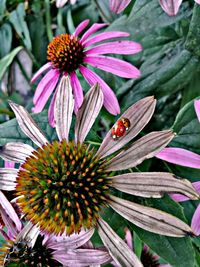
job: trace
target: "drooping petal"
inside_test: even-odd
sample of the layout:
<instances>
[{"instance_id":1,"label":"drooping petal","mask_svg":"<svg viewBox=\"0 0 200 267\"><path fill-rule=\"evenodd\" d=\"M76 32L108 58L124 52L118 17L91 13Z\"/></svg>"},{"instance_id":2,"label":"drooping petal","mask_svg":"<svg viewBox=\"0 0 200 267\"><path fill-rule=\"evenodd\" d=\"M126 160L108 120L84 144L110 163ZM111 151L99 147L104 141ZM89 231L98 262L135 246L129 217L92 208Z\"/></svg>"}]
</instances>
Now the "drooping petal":
<instances>
[{"instance_id":1,"label":"drooping petal","mask_svg":"<svg viewBox=\"0 0 200 267\"><path fill-rule=\"evenodd\" d=\"M28 222L23 228L17 236L16 239L16 243L22 240L26 240L28 242L29 246L29 247L33 247L34 246L38 236L40 233L40 232L39 228L35 225L34 225L30 222Z\"/></svg>"},{"instance_id":2,"label":"drooping petal","mask_svg":"<svg viewBox=\"0 0 200 267\"><path fill-rule=\"evenodd\" d=\"M74 34L73 32L73 36L77 37L87 26L89 24L89 20L87 19L83 21L76 27Z\"/></svg>"},{"instance_id":3,"label":"drooping petal","mask_svg":"<svg viewBox=\"0 0 200 267\"><path fill-rule=\"evenodd\" d=\"M55 126L55 122L54 113L55 103L56 97L58 90L59 87L57 87L53 96L50 103L48 111L48 121L50 125L50 126L54 128Z\"/></svg>"},{"instance_id":4,"label":"drooping petal","mask_svg":"<svg viewBox=\"0 0 200 267\"><path fill-rule=\"evenodd\" d=\"M26 144L10 142L3 146L0 146L0 158L1 156L4 160L13 161L18 163L22 163L25 162L26 158L32 155L32 152L36 151L30 146Z\"/></svg>"},{"instance_id":5,"label":"drooping petal","mask_svg":"<svg viewBox=\"0 0 200 267\"><path fill-rule=\"evenodd\" d=\"M0 213L2 213L2 208L6 213L7 215L12 221L16 226L17 230L20 231L22 227L21 221L20 220L14 209L3 193L0 190Z\"/></svg>"},{"instance_id":6,"label":"drooping petal","mask_svg":"<svg viewBox=\"0 0 200 267\"><path fill-rule=\"evenodd\" d=\"M18 169L10 168L0 168L0 190L7 190L5 191L15 190L17 174L18 173Z\"/></svg>"},{"instance_id":7,"label":"drooping petal","mask_svg":"<svg viewBox=\"0 0 200 267\"><path fill-rule=\"evenodd\" d=\"M62 250L75 249L82 246L87 242L88 242L94 233L94 227L93 229L87 230L81 230L81 232L77 234L72 234L69 236L64 235L58 236L51 235L47 240L45 243L46 246L51 249L56 250Z\"/></svg>"},{"instance_id":8,"label":"drooping petal","mask_svg":"<svg viewBox=\"0 0 200 267\"><path fill-rule=\"evenodd\" d=\"M59 8L63 7L68 1L69 0L56 0L56 7Z\"/></svg>"},{"instance_id":9,"label":"drooping petal","mask_svg":"<svg viewBox=\"0 0 200 267\"><path fill-rule=\"evenodd\" d=\"M74 101L72 93L72 89L69 78L64 76L63 77L59 85L58 91L56 95L55 106L54 113L56 129L57 134L60 141L61 141L65 138L68 142L68 137L72 119L72 115L74 107Z\"/></svg>"},{"instance_id":10,"label":"drooping petal","mask_svg":"<svg viewBox=\"0 0 200 267\"><path fill-rule=\"evenodd\" d=\"M6 169L7 168L14 168L15 164L14 162L9 161L5 161L4 165Z\"/></svg>"},{"instance_id":11,"label":"drooping petal","mask_svg":"<svg viewBox=\"0 0 200 267\"><path fill-rule=\"evenodd\" d=\"M94 33L100 29L108 25L105 23L94 23L83 35L80 40L81 44L83 42Z\"/></svg>"},{"instance_id":12,"label":"drooping petal","mask_svg":"<svg viewBox=\"0 0 200 267\"><path fill-rule=\"evenodd\" d=\"M99 235L101 238L105 246L106 246L115 262L120 266L126 266L143 267L142 263L140 261L137 257L124 241L118 236L102 218L99 218L97 224L97 228Z\"/></svg>"},{"instance_id":13,"label":"drooping petal","mask_svg":"<svg viewBox=\"0 0 200 267\"><path fill-rule=\"evenodd\" d=\"M96 43L106 40L114 38L127 37L130 35L130 34L126 32L114 31L112 32L103 32L94 36L93 36L85 41L86 42L82 42L82 45L86 47L87 47Z\"/></svg>"},{"instance_id":14,"label":"drooping petal","mask_svg":"<svg viewBox=\"0 0 200 267\"><path fill-rule=\"evenodd\" d=\"M116 115L120 113L120 109L118 101L114 93L111 89L103 80L102 78L95 73L89 69L81 65L79 69L81 73L86 80L91 86L97 83L101 86L101 89L104 95L104 105L108 112L114 115Z\"/></svg>"},{"instance_id":15,"label":"drooping petal","mask_svg":"<svg viewBox=\"0 0 200 267\"><path fill-rule=\"evenodd\" d=\"M83 95L83 91L80 81L79 81L75 72L71 72L70 76L71 84L73 92L73 93L75 100L74 110L77 115L78 110L81 106L82 105L84 96Z\"/></svg>"},{"instance_id":16,"label":"drooping petal","mask_svg":"<svg viewBox=\"0 0 200 267\"><path fill-rule=\"evenodd\" d=\"M84 58L84 62L94 67L116 75L125 78L139 78L141 75L141 71L131 64L123 60L106 56L87 56L85 57Z\"/></svg>"},{"instance_id":17,"label":"drooping petal","mask_svg":"<svg viewBox=\"0 0 200 267\"><path fill-rule=\"evenodd\" d=\"M172 199L177 202L181 202L190 200L190 198L182 194L169 194ZM197 193L198 192L200 195L200 182L196 182L192 183L192 185L195 189Z\"/></svg>"},{"instance_id":18,"label":"drooping petal","mask_svg":"<svg viewBox=\"0 0 200 267\"><path fill-rule=\"evenodd\" d=\"M158 172L149 172L143 173L136 172L138 173L129 173L111 177L111 182L112 182L111 186L123 192L134 195L144 197L149 197L158 198L162 197L166 193L173 193L171 192L181 193L190 198L195 200L199 199L199 195L189 181L185 179L176 179L174 175L170 173Z\"/></svg>"},{"instance_id":19,"label":"drooping petal","mask_svg":"<svg viewBox=\"0 0 200 267\"><path fill-rule=\"evenodd\" d=\"M170 16L174 16L178 13L180 6L182 2L182 0L159 0L161 6L164 11Z\"/></svg>"},{"instance_id":20,"label":"drooping petal","mask_svg":"<svg viewBox=\"0 0 200 267\"><path fill-rule=\"evenodd\" d=\"M114 42L110 42L93 47L84 52L87 55L96 54L117 54L126 55L138 53L143 50L140 44L132 41L116 41Z\"/></svg>"},{"instance_id":21,"label":"drooping petal","mask_svg":"<svg viewBox=\"0 0 200 267\"><path fill-rule=\"evenodd\" d=\"M56 86L60 76L60 72L58 70L54 69L53 69L49 71L39 83L33 98L34 107L33 110L32 108L33 112L38 113L42 111L50 96L54 90Z\"/></svg>"},{"instance_id":22,"label":"drooping petal","mask_svg":"<svg viewBox=\"0 0 200 267\"><path fill-rule=\"evenodd\" d=\"M41 75L41 74L52 67L52 64L49 62L47 63L40 68L34 75L31 80L31 83L34 83Z\"/></svg>"},{"instance_id":23,"label":"drooping petal","mask_svg":"<svg viewBox=\"0 0 200 267\"><path fill-rule=\"evenodd\" d=\"M200 155L182 148L168 147L166 148L165 148L156 155L157 158L164 160L171 163L177 164L183 166L194 168L200 168Z\"/></svg>"},{"instance_id":24,"label":"drooping petal","mask_svg":"<svg viewBox=\"0 0 200 267\"><path fill-rule=\"evenodd\" d=\"M26 110L25 108L21 106L10 101L9 102L9 103L11 107L14 112L19 125L22 131L37 145L41 147L45 144L49 142L48 141L45 136L30 115Z\"/></svg>"},{"instance_id":25,"label":"drooping petal","mask_svg":"<svg viewBox=\"0 0 200 267\"><path fill-rule=\"evenodd\" d=\"M53 256L53 258L65 266L82 267L94 265L100 265L108 262L112 260L108 252L102 250L88 249L77 249L75 250L67 250L69 251L64 250L60 250L52 252Z\"/></svg>"},{"instance_id":26,"label":"drooping petal","mask_svg":"<svg viewBox=\"0 0 200 267\"><path fill-rule=\"evenodd\" d=\"M194 232L196 235L200 235L200 204L199 204L196 209L194 214L192 218L191 227Z\"/></svg>"},{"instance_id":27,"label":"drooping petal","mask_svg":"<svg viewBox=\"0 0 200 267\"><path fill-rule=\"evenodd\" d=\"M163 131L153 132L141 138L126 149L121 152L116 156L109 161L107 163L107 169L111 171L121 170L131 168L136 166L141 163L146 159L150 158L154 156L160 151L171 141L174 136L174 133L170 130L165 130Z\"/></svg>"},{"instance_id":28,"label":"drooping petal","mask_svg":"<svg viewBox=\"0 0 200 267\"><path fill-rule=\"evenodd\" d=\"M109 0L109 4L110 8L112 11L113 12L117 14L121 13L129 4L132 1L130 0Z\"/></svg>"},{"instance_id":29,"label":"drooping petal","mask_svg":"<svg viewBox=\"0 0 200 267\"><path fill-rule=\"evenodd\" d=\"M128 246L132 251L133 249L133 240L131 232L127 227L125 230L125 240Z\"/></svg>"},{"instance_id":30,"label":"drooping petal","mask_svg":"<svg viewBox=\"0 0 200 267\"><path fill-rule=\"evenodd\" d=\"M103 94L99 85L95 84L89 91L86 95L85 97L82 105L78 112L76 120L75 129L75 142L78 143L78 142L82 143L89 132L92 126L102 107L103 103Z\"/></svg>"},{"instance_id":31,"label":"drooping petal","mask_svg":"<svg viewBox=\"0 0 200 267\"><path fill-rule=\"evenodd\" d=\"M111 130L108 132L101 145L97 153L101 158L103 158L113 153L121 148L134 138L140 131L144 128L151 118L155 109L156 102L155 98L150 96L142 99L137 102L131 106L121 115L119 119L124 118L128 118L130 122L130 128L129 130L124 137L117 140L117 141L112 138Z\"/></svg>"},{"instance_id":32,"label":"drooping petal","mask_svg":"<svg viewBox=\"0 0 200 267\"><path fill-rule=\"evenodd\" d=\"M179 219L165 212L152 208L143 206L114 196L110 196L110 206L118 213L123 217L138 226L148 231L163 235L170 236L178 237L187 236L193 235L192 229L185 223Z\"/></svg>"},{"instance_id":33,"label":"drooping petal","mask_svg":"<svg viewBox=\"0 0 200 267\"><path fill-rule=\"evenodd\" d=\"M194 100L194 106L197 117L199 122L200 122L200 100Z\"/></svg>"}]
</instances>

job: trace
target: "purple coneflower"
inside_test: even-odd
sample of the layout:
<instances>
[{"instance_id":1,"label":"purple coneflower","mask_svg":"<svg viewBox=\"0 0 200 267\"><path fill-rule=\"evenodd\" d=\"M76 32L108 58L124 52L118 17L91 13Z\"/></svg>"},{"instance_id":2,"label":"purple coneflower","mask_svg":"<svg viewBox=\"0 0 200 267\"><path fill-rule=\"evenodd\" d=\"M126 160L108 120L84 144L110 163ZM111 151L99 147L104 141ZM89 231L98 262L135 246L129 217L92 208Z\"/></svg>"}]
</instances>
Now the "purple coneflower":
<instances>
[{"instance_id":1,"label":"purple coneflower","mask_svg":"<svg viewBox=\"0 0 200 267\"><path fill-rule=\"evenodd\" d=\"M18 197L18 202L27 219L46 233L62 234L66 232L68 235L79 232L82 228L87 229L96 228L104 244L117 264L124 266L142 266L137 257L111 228L101 216L102 211L109 206L127 220L148 231L164 235L178 237L193 235L191 228L181 220L167 213L129 201L117 196L119 191L138 196L160 198L165 193L181 193L192 199L198 199L199 195L189 181L176 179L173 174L155 172L141 173L127 173L116 175L117 171L126 170L136 166L146 159L152 157L165 147L175 135L171 130L152 132L125 147L145 126L153 114L156 102L153 97L147 97L133 104L121 117L130 121L129 129L120 139L114 140L110 130L97 151L84 141L101 109L104 101L104 95L98 85L93 86L86 95L82 105L78 111L76 118L74 140L69 140L69 133L74 105L71 83L67 77L63 77L56 96L54 113L56 130L59 140L50 143L29 114L23 107L10 101L10 105L22 130L39 148L35 149L27 144L19 143L8 143L0 148L0 156L4 159L21 163L21 170L0 168L0 175L3 186L8 186L8 190L15 190Z\"/></svg>"},{"instance_id":2,"label":"purple coneflower","mask_svg":"<svg viewBox=\"0 0 200 267\"><path fill-rule=\"evenodd\" d=\"M161 6L164 11L170 16L175 16L178 12L183 0L159 0ZM200 4L200 0L193 0L197 3Z\"/></svg>"},{"instance_id":3,"label":"purple coneflower","mask_svg":"<svg viewBox=\"0 0 200 267\"><path fill-rule=\"evenodd\" d=\"M117 14L121 13L129 4L132 1L130 0L109 0L109 4L110 8L112 11L113 12Z\"/></svg>"},{"instance_id":4,"label":"purple coneflower","mask_svg":"<svg viewBox=\"0 0 200 267\"><path fill-rule=\"evenodd\" d=\"M33 226L30 222L26 223L19 218L15 210L1 191L0 192L0 218L3 223L0 230L0 235L4 238L5 244L0 249L0 266L27 266L50 267L72 266L77 267L82 267L92 265L99 265L111 261L111 257L106 250L87 248L88 247L87 243L93 234L94 230L92 229L85 231L81 230L79 234L73 234L69 237L64 234L59 236L41 234L37 226Z\"/></svg>"},{"instance_id":5,"label":"purple coneflower","mask_svg":"<svg viewBox=\"0 0 200 267\"><path fill-rule=\"evenodd\" d=\"M72 35L64 34L56 36L48 46L47 53L47 58L49 62L39 69L39 71L33 76L32 81L33 83L42 73L47 72L38 85L33 99L34 107L33 112L41 112L47 101L54 90L60 79L63 75L70 77L70 81L73 91L75 102L74 108L76 113L83 101L83 92L81 84L77 76L77 70L82 75L89 85L93 85L99 83L102 89L104 96L104 107L112 114L117 115L120 111L118 101L114 93L108 85L103 80L100 76L87 67L87 65L106 71L125 78L138 78L140 75L140 71L131 64L119 59L103 55L101 54L116 54L127 55L137 53L141 51L141 44L131 41L121 40L95 45L98 43L106 40L129 36L129 34L125 32L107 32L99 33L93 36L90 36L100 29L106 26L106 24L93 24L79 39L78 35L85 29L89 22L89 20L85 20L78 26ZM51 125L54 126L54 122L53 113L56 94L58 90L56 90L50 104L48 117Z\"/></svg>"}]
</instances>

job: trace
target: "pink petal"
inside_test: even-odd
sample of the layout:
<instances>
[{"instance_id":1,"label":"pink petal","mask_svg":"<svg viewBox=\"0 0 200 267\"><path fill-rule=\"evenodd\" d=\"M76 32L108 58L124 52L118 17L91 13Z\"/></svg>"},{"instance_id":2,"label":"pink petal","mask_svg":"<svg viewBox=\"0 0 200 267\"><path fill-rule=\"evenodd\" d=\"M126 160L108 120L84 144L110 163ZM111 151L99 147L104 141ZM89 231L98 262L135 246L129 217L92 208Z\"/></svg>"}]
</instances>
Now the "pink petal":
<instances>
[{"instance_id":1,"label":"pink petal","mask_svg":"<svg viewBox=\"0 0 200 267\"><path fill-rule=\"evenodd\" d=\"M5 161L4 165L6 169L7 168L14 168L15 166L15 162Z\"/></svg>"},{"instance_id":2,"label":"pink petal","mask_svg":"<svg viewBox=\"0 0 200 267\"><path fill-rule=\"evenodd\" d=\"M80 66L79 70L88 83L91 86L97 83L101 86L101 89L104 95L104 105L105 107L111 114L116 115L120 113L120 109L118 101L114 93L108 85L95 73L87 68L83 66Z\"/></svg>"},{"instance_id":3,"label":"pink petal","mask_svg":"<svg viewBox=\"0 0 200 267\"><path fill-rule=\"evenodd\" d=\"M200 203L197 207L192 219L191 226L192 229L196 235L199 235L200 233Z\"/></svg>"},{"instance_id":4,"label":"pink petal","mask_svg":"<svg viewBox=\"0 0 200 267\"><path fill-rule=\"evenodd\" d=\"M200 0L193 0L198 4L200 4Z\"/></svg>"},{"instance_id":5,"label":"pink petal","mask_svg":"<svg viewBox=\"0 0 200 267\"><path fill-rule=\"evenodd\" d=\"M184 195L180 194L169 194L172 199L177 202L182 202L190 200L189 198ZM193 185L193 186L200 195L200 182L195 182L191 184Z\"/></svg>"},{"instance_id":6,"label":"pink petal","mask_svg":"<svg viewBox=\"0 0 200 267\"><path fill-rule=\"evenodd\" d=\"M47 63L40 68L35 74L31 80L31 83L33 83L38 79L41 74L50 68L51 68L51 62L49 62Z\"/></svg>"},{"instance_id":7,"label":"pink petal","mask_svg":"<svg viewBox=\"0 0 200 267\"><path fill-rule=\"evenodd\" d=\"M177 164L183 166L194 168L200 168L200 155L197 154L193 152L189 151L185 149L179 148L178 148L169 147L165 148L155 156L158 158L164 160L171 163Z\"/></svg>"},{"instance_id":8,"label":"pink petal","mask_svg":"<svg viewBox=\"0 0 200 267\"><path fill-rule=\"evenodd\" d=\"M33 102L35 106L33 109L33 112L37 113L42 111L51 94L55 88L56 85L58 81L60 75L59 71L53 69L49 71L39 83L34 96L33 101Z\"/></svg>"},{"instance_id":9,"label":"pink petal","mask_svg":"<svg viewBox=\"0 0 200 267\"><path fill-rule=\"evenodd\" d=\"M115 31L117 32L112 31L114 32L104 32L96 35L88 39L84 42L83 41L82 45L86 46L84 47L89 46L102 41L114 38L126 37L130 35L129 33L125 32Z\"/></svg>"},{"instance_id":10,"label":"pink petal","mask_svg":"<svg viewBox=\"0 0 200 267\"><path fill-rule=\"evenodd\" d=\"M180 6L182 2L182 0L159 0L161 6L164 11L170 16L174 16L178 13Z\"/></svg>"},{"instance_id":11,"label":"pink petal","mask_svg":"<svg viewBox=\"0 0 200 267\"><path fill-rule=\"evenodd\" d=\"M49 106L48 113L48 119L50 126L54 128L55 126L54 110L55 105L56 95L58 90L58 86L53 96Z\"/></svg>"},{"instance_id":12,"label":"pink petal","mask_svg":"<svg viewBox=\"0 0 200 267\"><path fill-rule=\"evenodd\" d=\"M76 28L74 34L73 32L73 36L77 37L80 33L81 32L86 28L89 23L89 20L87 19L85 20L79 24Z\"/></svg>"},{"instance_id":13,"label":"pink petal","mask_svg":"<svg viewBox=\"0 0 200 267\"><path fill-rule=\"evenodd\" d=\"M75 113L77 113L79 108L80 108L83 102L83 90L79 80L78 80L77 76L75 72L71 72L70 76L71 84L73 91L74 98L75 100L75 104L74 109Z\"/></svg>"},{"instance_id":14,"label":"pink petal","mask_svg":"<svg viewBox=\"0 0 200 267\"><path fill-rule=\"evenodd\" d=\"M142 47L141 47L140 43L129 41L117 41L115 42L109 42L92 48L86 51L85 52L86 55L91 54L106 54L108 53L125 55L134 54L139 52L142 51Z\"/></svg>"},{"instance_id":15,"label":"pink petal","mask_svg":"<svg viewBox=\"0 0 200 267\"><path fill-rule=\"evenodd\" d=\"M132 251L133 249L133 243L132 242L133 240L131 232L127 227L125 230L125 240L128 246Z\"/></svg>"},{"instance_id":16,"label":"pink petal","mask_svg":"<svg viewBox=\"0 0 200 267\"><path fill-rule=\"evenodd\" d=\"M68 1L69 0L56 0L56 7L59 8L63 7Z\"/></svg>"},{"instance_id":17,"label":"pink petal","mask_svg":"<svg viewBox=\"0 0 200 267\"><path fill-rule=\"evenodd\" d=\"M106 56L87 56L84 58L84 62L85 62L93 66L93 67L101 69L107 72L109 72L121 77L128 78L139 78L141 74L139 70L135 67L129 63L126 62L122 60Z\"/></svg>"},{"instance_id":18,"label":"pink petal","mask_svg":"<svg viewBox=\"0 0 200 267\"><path fill-rule=\"evenodd\" d=\"M112 11L113 12L117 14L121 13L129 4L132 1L130 0L110 0L109 3L110 8Z\"/></svg>"},{"instance_id":19,"label":"pink petal","mask_svg":"<svg viewBox=\"0 0 200 267\"><path fill-rule=\"evenodd\" d=\"M194 106L197 117L199 122L200 122L200 100L194 100Z\"/></svg>"},{"instance_id":20,"label":"pink petal","mask_svg":"<svg viewBox=\"0 0 200 267\"><path fill-rule=\"evenodd\" d=\"M81 43L85 41L90 35L102 28L108 25L105 23L94 23L84 34L81 38L80 41Z\"/></svg>"}]
</instances>

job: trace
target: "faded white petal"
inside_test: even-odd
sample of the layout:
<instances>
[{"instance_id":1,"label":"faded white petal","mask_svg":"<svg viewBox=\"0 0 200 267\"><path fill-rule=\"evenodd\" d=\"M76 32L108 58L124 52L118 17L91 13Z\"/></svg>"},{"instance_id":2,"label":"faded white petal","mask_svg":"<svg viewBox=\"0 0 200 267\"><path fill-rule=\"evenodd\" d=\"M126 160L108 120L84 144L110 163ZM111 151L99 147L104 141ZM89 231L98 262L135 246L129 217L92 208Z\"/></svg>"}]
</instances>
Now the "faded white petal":
<instances>
[{"instance_id":1,"label":"faded white petal","mask_svg":"<svg viewBox=\"0 0 200 267\"><path fill-rule=\"evenodd\" d=\"M193 235L192 229L185 223L179 219L165 212L152 208L143 206L114 196L110 196L111 201L110 202L110 206L118 213L126 219L138 226L148 231L163 235L177 237L181 237L191 235Z\"/></svg>"},{"instance_id":2,"label":"faded white petal","mask_svg":"<svg viewBox=\"0 0 200 267\"><path fill-rule=\"evenodd\" d=\"M5 190L9 191L11 190L15 190L16 184L16 180L18 171L17 169L9 168L0 168L0 190Z\"/></svg>"},{"instance_id":3,"label":"faded white petal","mask_svg":"<svg viewBox=\"0 0 200 267\"><path fill-rule=\"evenodd\" d=\"M180 193L190 198L191 199L195 200L199 199L199 195L195 189L189 181L185 179L176 179L174 175L170 173L152 172L145 172L147 173L140 172L135 173L131 173L123 174L110 178L112 183L111 186L123 192L134 195L144 197L151 197L158 198L162 197L166 193Z\"/></svg>"},{"instance_id":4,"label":"faded white petal","mask_svg":"<svg viewBox=\"0 0 200 267\"><path fill-rule=\"evenodd\" d=\"M108 262L112 260L108 252L102 250L92 249L77 249L75 250L61 250L55 251L52 253L54 259L66 266L81 267L85 267L89 265L93 265L98 264L100 265Z\"/></svg>"},{"instance_id":5,"label":"faded white petal","mask_svg":"<svg viewBox=\"0 0 200 267\"><path fill-rule=\"evenodd\" d=\"M34 143L40 147L41 147L47 143L48 143L48 141L45 136L30 115L26 110L25 108L11 101L9 101L10 106L15 114L16 116L16 118L21 129Z\"/></svg>"},{"instance_id":6,"label":"faded white petal","mask_svg":"<svg viewBox=\"0 0 200 267\"><path fill-rule=\"evenodd\" d=\"M99 218L97 224L97 228L99 235L101 238L104 244L107 248L109 250L110 254L115 261L118 265L124 267L124 266L129 267L143 267L142 263L140 261L137 257L124 241L119 237L105 221L101 218Z\"/></svg>"},{"instance_id":7,"label":"faded white petal","mask_svg":"<svg viewBox=\"0 0 200 267\"><path fill-rule=\"evenodd\" d=\"M84 230L77 234L73 234L69 236L67 236L64 234L60 236L55 236L53 235L48 238L46 243L45 244L47 247L56 250L71 249L75 249L84 245L92 236L94 232L94 229L91 229L86 231Z\"/></svg>"},{"instance_id":8,"label":"faded white petal","mask_svg":"<svg viewBox=\"0 0 200 267\"><path fill-rule=\"evenodd\" d=\"M60 141L64 139L68 141L68 137L72 119L72 115L74 107L74 101L72 91L72 89L69 78L65 76L63 76L59 85L59 87L56 96L54 114L56 125L56 129L58 137Z\"/></svg>"},{"instance_id":9,"label":"faded white petal","mask_svg":"<svg viewBox=\"0 0 200 267\"><path fill-rule=\"evenodd\" d=\"M27 144L10 142L3 146L0 146L0 158L1 156L4 160L13 161L18 163L22 163L25 162L26 158L32 155L32 152L36 151L31 146L27 145Z\"/></svg>"},{"instance_id":10,"label":"faded white petal","mask_svg":"<svg viewBox=\"0 0 200 267\"><path fill-rule=\"evenodd\" d=\"M76 143L80 142L80 143L84 142L85 138L89 132L94 122L100 111L103 104L103 94L98 84L95 84L97 85L92 86L88 93L87 93L85 97L82 105L78 112L76 121L75 130L75 141Z\"/></svg>"},{"instance_id":11,"label":"faded white petal","mask_svg":"<svg viewBox=\"0 0 200 267\"><path fill-rule=\"evenodd\" d=\"M146 159L150 158L154 156L160 151L171 141L174 136L174 133L170 130L163 130L165 131L153 132L141 138L126 149L121 152L107 163L107 169L111 171L121 170L131 168L136 166L141 163Z\"/></svg>"},{"instance_id":12,"label":"faded white petal","mask_svg":"<svg viewBox=\"0 0 200 267\"><path fill-rule=\"evenodd\" d=\"M17 236L16 238L16 242L21 241L19 240L24 240L28 241L30 247L33 247L34 246L38 236L40 233L39 228L35 225L34 225L30 222L28 222L20 232Z\"/></svg>"},{"instance_id":13,"label":"faded white petal","mask_svg":"<svg viewBox=\"0 0 200 267\"><path fill-rule=\"evenodd\" d=\"M137 135L145 126L148 123L152 116L155 108L156 102L155 98L151 96L140 100L127 109L121 116L119 119L121 118L125 118L129 119L130 123L130 128L126 135L116 140L113 139L111 134L111 130L108 132L101 145L97 153L101 158L103 158L113 153L121 148L125 145Z\"/></svg>"}]
</instances>

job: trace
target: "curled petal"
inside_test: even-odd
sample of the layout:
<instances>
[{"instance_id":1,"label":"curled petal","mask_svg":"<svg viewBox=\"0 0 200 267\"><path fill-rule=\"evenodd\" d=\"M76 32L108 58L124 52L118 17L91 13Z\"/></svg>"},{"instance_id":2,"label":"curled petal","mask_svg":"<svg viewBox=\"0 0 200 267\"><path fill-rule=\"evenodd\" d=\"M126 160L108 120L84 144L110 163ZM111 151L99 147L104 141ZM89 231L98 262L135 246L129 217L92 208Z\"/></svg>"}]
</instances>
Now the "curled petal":
<instances>
[{"instance_id":1,"label":"curled petal","mask_svg":"<svg viewBox=\"0 0 200 267\"><path fill-rule=\"evenodd\" d=\"M146 159L150 158L154 156L161 150L171 141L174 136L174 133L170 130L163 130L165 131L153 132L141 138L126 149L121 152L116 156L109 161L107 162L108 170L113 171L126 169L134 167L141 163Z\"/></svg>"},{"instance_id":2,"label":"curled petal","mask_svg":"<svg viewBox=\"0 0 200 267\"><path fill-rule=\"evenodd\" d=\"M127 109L121 116L119 119L123 118L128 118L130 122L130 126L129 130L124 137L118 140L113 140L111 132L111 130L108 132L101 145L97 153L101 158L103 158L113 153L121 148L125 145L131 140L144 128L151 118L155 109L156 101L153 97L147 97L140 100Z\"/></svg>"},{"instance_id":3,"label":"curled petal","mask_svg":"<svg viewBox=\"0 0 200 267\"><path fill-rule=\"evenodd\" d=\"M82 143L89 132L94 122L100 111L103 104L103 94L99 85L95 84L89 91L86 95L82 105L78 112L76 121L75 130L75 142L78 143L78 142Z\"/></svg>"},{"instance_id":4,"label":"curled petal","mask_svg":"<svg viewBox=\"0 0 200 267\"><path fill-rule=\"evenodd\" d=\"M99 218L97 224L97 229L100 236L105 246L106 246L115 262L120 266L126 266L143 267L142 263L140 261L137 257L124 241L118 236L102 218Z\"/></svg>"},{"instance_id":5,"label":"curled petal","mask_svg":"<svg viewBox=\"0 0 200 267\"><path fill-rule=\"evenodd\" d=\"M110 0L109 3L110 8L112 11L113 12L117 14L121 13L129 4L132 1L130 0Z\"/></svg>"},{"instance_id":6,"label":"curled petal","mask_svg":"<svg viewBox=\"0 0 200 267\"><path fill-rule=\"evenodd\" d=\"M199 122L200 122L200 100L194 100L194 106L197 117Z\"/></svg>"},{"instance_id":7,"label":"curled petal","mask_svg":"<svg viewBox=\"0 0 200 267\"><path fill-rule=\"evenodd\" d=\"M158 198L162 197L166 193L173 193L171 192L181 193L190 198L195 200L199 199L199 195L189 181L185 179L176 179L174 175L170 173L148 172L144 173L140 172L141 173L131 173L118 175L111 178L112 183L111 186L123 192L134 195L144 197L149 197Z\"/></svg>"},{"instance_id":8,"label":"curled petal","mask_svg":"<svg viewBox=\"0 0 200 267\"><path fill-rule=\"evenodd\" d=\"M180 6L182 2L182 0L159 0L161 6L164 11L170 16L174 16L178 13Z\"/></svg>"},{"instance_id":9,"label":"curled petal","mask_svg":"<svg viewBox=\"0 0 200 267\"><path fill-rule=\"evenodd\" d=\"M47 63L40 68L35 74L31 80L31 83L33 83L40 77L42 73L51 68L51 66L52 66L50 62Z\"/></svg>"},{"instance_id":10,"label":"curled petal","mask_svg":"<svg viewBox=\"0 0 200 267\"><path fill-rule=\"evenodd\" d=\"M87 26L89 24L89 20L87 19L83 21L76 27L74 34L73 32L73 36L77 37Z\"/></svg>"},{"instance_id":11,"label":"curled petal","mask_svg":"<svg viewBox=\"0 0 200 267\"><path fill-rule=\"evenodd\" d=\"M80 40L81 44L83 42L94 33L100 29L108 25L105 23L94 23L84 34L81 38Z\"/></svg>"},{"instance_id":12,"label":"curled petal","mask_svg":"<svg viewBox=\"0 0 200 267\"><path fill-rule=\"evenodd\" d=\"M106 56L94 56L90 55L92 56L87 56L84 58L84 62L85 62L96 68L106 71L121 77L128 78L139 78L141 75L141 73L136 67L129 63L123 60Z\"/></svg>"},{"instance_id":13,"label":"curled petal","mask_svg":"<svg viewBox=\"0 0 200 267\"><path fill-rule=\"evenodd\" d=\"M170 236L178 237L189 236L193 235L192 229L189 226L179 219L167 213L160 211L156 209L143 206L114 196L110 196L110 206L123 217L138 226L148 231L163 235Z\"/></svg>"},{"instance_id":14,"label":"curled petal","mask_svg":"<svg viewBox=\"0 0 200 267\"><path fill-rule=\"evenodd\" d=\"M182 194L169 194L172 199L177 202L181 202L190 200L190 198ZM192 186L196 189L196 193L197 191L200 195L200 182L196 182L192 183Z\"/></svg>"},{"instance_id":15,"label":"curled petal","mask_svg":"<svg viewBox=\"0 0 200 267\"><path fill-rule=\"evenodd\" d=\"M68 142L68 137L72 119L72 115L74 107L74 101L72 93L72 89L69 78L64 76L63 77L59 85L59 87L56 96L54 114L56 126L56 130L58 135L59 140L61 141L65 138Z\"/></svg>"},{"instance_id":16,"label":"curled petal","mask_svg":"<svg viewBox=\"0 0 200 267\"><path fill-rule=\"evenodd\" d=\"M14 112L19 125L22 131L37 145L41 147L45 144L49 142L48 141L45 136L30 115L26 110L25 108L21 106L10 101L9 102L9 103L11 107Z\"/></svg>"},{"instance_id":17,"label":"curled petal","mask_svg":"<svg viewBox=\"0 0 200 267\"><path fill-rule=\"evenodd\" d=\"M10 142L3 146L0 146L0 158L1 156L4 160L13 161L18 163L22 163L25 162L26 158L32 155L32 152L36 151L30 146L26 144L20 143L16 143Z\"/></svg>"},{"instance_id":18,"label":"curled petal","mask_svg":"<svg viewBox=\"0 0 200 267\"><path fill-rule=\"evenodd\" d=\"M182 148L168 147L166 148L165 148L156 155L157 158L164 160L171 163L177 164L183 166L194 168L200 168L200 155Z\"/></svg>"},{"instance_id":19,"label":"curled petal","mask_svg":"<svg viewBox=\"0 0 200 267\"><path fill-rule=\"evenodd\" d=\"M38 236L40 233L39 228L35 225L34 225L30 222L28 222L23 228L17 236L16 238L16 242L18 242L22 240L24 240L28 242L29 243L29 247L33 247L34 246Z\"/></svg>"}]
</instances>

